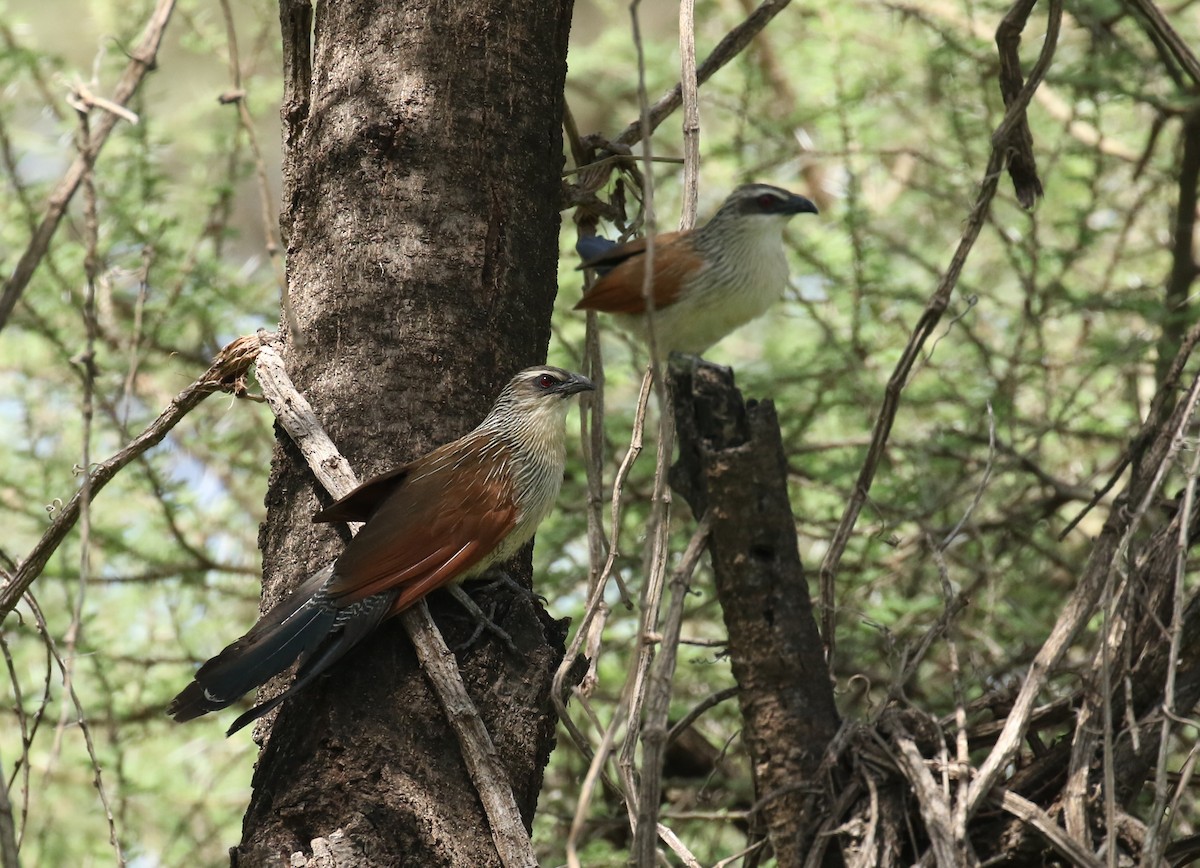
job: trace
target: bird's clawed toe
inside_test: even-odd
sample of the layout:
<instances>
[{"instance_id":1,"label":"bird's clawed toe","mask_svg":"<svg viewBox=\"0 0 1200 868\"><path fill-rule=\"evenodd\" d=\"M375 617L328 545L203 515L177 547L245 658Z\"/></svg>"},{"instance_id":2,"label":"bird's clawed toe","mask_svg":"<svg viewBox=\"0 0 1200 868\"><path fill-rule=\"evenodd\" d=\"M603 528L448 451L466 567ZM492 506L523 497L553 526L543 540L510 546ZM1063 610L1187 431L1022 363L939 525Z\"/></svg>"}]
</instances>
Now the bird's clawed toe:
<instances>
[{"instance_id":1,"label":"bird's clawed toe","mask_svg":"<svg viewBox=\"0 0 1200 868\"><path fill-rule=\"evenodd\" d=\"M482 591L488 591L497 587L505 587L517 595L534 603L538 603L544 606L548 605L547 598L522 585L511 576L508 572L501 569L491 569L478 579L487 583L480 586Z\"/></svg>"},{"instance_id":2,"label":"bird's clawed toe","mask_svg":"<svg viewBox=\"0 0 1200 868\"><path fill-rule=\"evenodd\" d=\"M464 642L452 649L456 652L464 650L472 646L485 630L491 633L499 639L509 651L516 655L520 653L514 641L510 635L493 621L495 610L494 605L491 613L485 613L460 586L454 585L447 588L451 594L475 620L475 629L471 636Z\"/></svg>"}]
</instances>

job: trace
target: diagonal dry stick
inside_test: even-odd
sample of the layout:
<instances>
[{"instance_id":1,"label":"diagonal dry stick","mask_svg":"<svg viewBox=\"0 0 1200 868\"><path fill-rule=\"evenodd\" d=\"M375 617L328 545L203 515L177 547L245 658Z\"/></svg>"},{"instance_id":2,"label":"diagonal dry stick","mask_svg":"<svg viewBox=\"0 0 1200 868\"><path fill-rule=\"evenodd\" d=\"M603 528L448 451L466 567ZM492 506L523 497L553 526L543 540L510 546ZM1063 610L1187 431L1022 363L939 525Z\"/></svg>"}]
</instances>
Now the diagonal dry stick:
<instances>
[{"instance_id":1,"label":"diagonal dry stick","mask_svg":"<svg viewBox=\"0 0 1200 868\"><path fill-rule=\"evenodd\" d=\"M176 396L159 417L129 444L91 471L87 486L81 487L62 509L50 527L0 589L0 624L17 604L78 520L84 499L92 500L107 483L126 465L163 440L167 433L206 397L214 392L235 390L259 352L260 338L256 336L238 338L221 350L208 371Z\"/></svg>"},{"instance_id":2,"label":"diagonal dry stick","mask_svg":"<svg viewBox=\"0 0 1200 868\"><path fill-rule=\"evenodd\" d=\"M1200 60L1183 39L1174 29L1167 18L1151 0L1128 0L1128 5L1140 12L1144 19L1143 26L1151 35L1157 37L1191 79L1195 85L1200 85Z\"/></svg>"},{"instance_id":3,"label":"diagonal dry stick","mask_svg":"<svg viewBox=\"0 0 1200 868\"><path fill-rule=\"evenodd\" d=\"M696 78L697 86L704 83L716 72L738 55L763 28L789 4L790 0L764 0L758 8L741 24L727 34L698 68ZM682 105L682 84L677 84L648 108L645 123L640 119L629 124L615 139L617 144L631 145L643 139L647 126L651 133L671 114Z\"/></svg>"},{"instance_id":4,"label":"diagonal dry stick","mask_svg":"<svg viewBox=\"0 0 1200 868\"><path fill-rule=\"evenodd\" d=\"M0 296L0 330L5 325L38 265L47 252L51 240L85 174L88 161L80 154L73 162L47 201L45 213ZM103 101L115 107L124 106L138 89L146 75L156 67L158 50L176 0L159 0L144 31L140 44L130 55L130 61L120 78L110 99ZM91 137L91 157L94 161L118 120L118 113L110 108L104 112L94 125ZM10 610L16 599L0 605L0 616Z\"/></svg>"},{"instance_id":5,"label":"diagonal dry stick","mask_svg":"<svg viewBox=\"0 0 1200 868\"><path fill-rule=\"evenodd\" d=\"M462 681L455 661L423 601L398 616L415 648L423 669L436 691L459 742L464 761L481 800L501 862L506 868L537 868L538 863L507 776L498 759L496 749ZM256 363L256 377L281 427L295 442L316 478L336 499L344 496L359 484L354 472L325 432L307 400L294 388L277 348L278 336L264 334Z\"/></svg>"},{"instance_id":6,"label":"diagonal dry stick","mask_svg":"<svg viewBox=\"0 0 1200 868\"><path fill-rule=\"evenodd\" d=\"M976 812L1016 755L1032 716L1036 699L1069 649L1070 644L1095 611L1103 585L1117 565L1124 562L1130 540L1157 493L1193 419L1200 396L1200 379L1200 375L1193 378L1186 395L1177 402L1165 425L1154 415L1149 415L1138 436L1153 434L1158 459L1153 478L1129 489L1139 500L1128 509L1114 510L1101 533L1075 590L1065 604L1049 636L1032 661L1021 688L1011 707L1003 729L991 753L979 768L967 795L966 811L969 817ZM1172 365L1171 378L1176 381L1200 337L1200 324L1196 324Z\"/></svg>"},{"instance_id":7,"label":"diagonal dry stick","mask_svg":"<svg viewBox=\"0 0 1200 868\"><path fill-rule=\"evenodd\" d=\"M840 562L867 497L894 423L902 391L926 341L942 318L969 254L980 234L997 190L999 175L1004 163L1006 135L993 140L993 146L976 201L968 218L958 246L936 289L927 302L920 318L885 388L884 399L873 429L871 443L851 496L819 569L822 616L821 632L831 662L835 648L835 579ZM997 133L1009 131L1023 115L1030 100L1046 75L1055 50L1059 23L1062 15L1062 0L1051 0L1048 15L1049 24L1042 50L1021 91L1011 102Z\"/></svg>"}]
</instances>

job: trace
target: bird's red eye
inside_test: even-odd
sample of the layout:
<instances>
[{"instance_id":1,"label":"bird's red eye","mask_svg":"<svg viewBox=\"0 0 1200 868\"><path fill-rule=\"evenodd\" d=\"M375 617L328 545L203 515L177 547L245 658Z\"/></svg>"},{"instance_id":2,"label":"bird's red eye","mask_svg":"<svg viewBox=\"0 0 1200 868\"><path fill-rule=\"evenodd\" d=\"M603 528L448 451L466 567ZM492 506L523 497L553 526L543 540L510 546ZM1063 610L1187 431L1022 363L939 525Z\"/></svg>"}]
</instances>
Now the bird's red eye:
<instances>
[{"instance_id":1,"label":"bird's red eye","mask_svg":"<svg viewBox=\"0 0 1200 868\"><path fill-rule=\"evenodd\" d=\"M757 197L757 202L760 208L765 211L769 211L773 209L777 202L777 198L770 194L762 194Z\"/></svg>"},{"instance_id":2,"label":"bird's red eye","mask_svg":"<svg viewBox=\"0 0 1200 868\"><path fill-rule=\"evenodd\" d=\"M537 378L537 385L543 389L549 389L558 384L558 381L551 375L543 373Z\"/></svg>"}]
</instances>

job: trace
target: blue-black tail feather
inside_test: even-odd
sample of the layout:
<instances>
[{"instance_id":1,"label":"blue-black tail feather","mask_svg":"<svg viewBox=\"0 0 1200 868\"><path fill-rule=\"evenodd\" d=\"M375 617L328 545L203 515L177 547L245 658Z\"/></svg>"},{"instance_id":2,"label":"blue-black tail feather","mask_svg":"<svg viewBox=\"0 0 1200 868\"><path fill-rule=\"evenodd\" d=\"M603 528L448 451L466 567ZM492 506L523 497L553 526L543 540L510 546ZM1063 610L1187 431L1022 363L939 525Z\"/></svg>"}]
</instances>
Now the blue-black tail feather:
<instances>
[{"instance_id":1,"label":"blue-black tail feather","mask_svg":"<svg viewBox=\"0 0 1200 868\"><path fill-rule=\"evenodd\" d=\"M240 716L229 730L230 734L273 708L308 683L346 653L381 622L389 611L395 593L377 595L344 607L338 607L322 593L332 574L331 566L316 573L286 598L261 617L247 633L200 667L193 681L170 704L168 712L176 721L183 722L226 707L251 690L261 686L284 671L298 658L303 662L296 679L284 693Z\"/></svg>"},{"instance_id":2,"label":"blue-black tail feather","mask_svg":"<svg viewBox=\"0 0 1200 868\"><path fill-rule=\"evenodd\" d=\"M584 263L583 267L593 267L597 273L602 276L612 270L617 263L608 264L592 262L603 257L613 248L619 245L616 242L597 235L579 237L575 246L577 252Z\"/></svg>"},{"instance_id":3,"label":"blue-black tail feather","mask_svg":"<svg viewBox=\"0 0 1200 868\"><path fill-rule=\"evenodd\" d=\"M326 641L311 648L305 647L302 663L293 681L285 691L265 702L258 704L237 718L226 732L227 737L272 710L288 698L301 690L341 658L377 627L387 616L397 594L394 592L374 595L336 612L336 619L323 636Z\"/></svg>"}]
</instances>

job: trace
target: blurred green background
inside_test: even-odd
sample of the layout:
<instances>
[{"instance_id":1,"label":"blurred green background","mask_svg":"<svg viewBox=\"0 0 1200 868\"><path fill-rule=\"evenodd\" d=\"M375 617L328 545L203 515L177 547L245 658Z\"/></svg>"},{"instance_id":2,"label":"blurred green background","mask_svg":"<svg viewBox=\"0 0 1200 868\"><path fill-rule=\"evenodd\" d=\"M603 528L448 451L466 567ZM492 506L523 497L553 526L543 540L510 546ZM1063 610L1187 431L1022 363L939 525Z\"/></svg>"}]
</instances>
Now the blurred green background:
<instances>
[{"instance_id":1,"label":"blurred green background","mask_svg":"<svg viewBox=\"0 0 1200 868\"><path fill-rule=\"evenodd\" d=\"M1072 583L1112 495L1061 542L1057 536L1113 470L1157 383L1156 362L1173 353L1163 298L1177 191L1182 115L1194 100L1122 6L1102 0L1072 6L1051 71L1028 113L1046 196L1032 213L1018 207L1006 178L938 333L911 378L882 468L839 574L837 692L844 715L858 717L884 696L902 659L943 610L939 568L930 551L965 514L990 473L979 504L947 553L947 577L973 600L954 633L974 695L1019 677ZM701 89L701 218L740 181L766 180L818 200L822 215L793 220L786 238L793 274L786 301L706 354L733 367L746 394L775 399L789 455L790 488L805 566L817 566L856 477L886 380L951 254L975 198L1002 108L993 35L1006 4L965 0L794 1L744 53ZM79 699L73 703L28 604L2 625L7 687L0 754L26 865L111 865L115 857L79 718L85 714L123 854L138 868L223 864L238 837L256 750L246 732L226 741L223 718L174 726L163 709L197 665L254 622L258 597L257 532L272 442L271 417L263 405L215 395L108 486L92 508L88 582L81 587L79 530L59 550L32 590ZM182 0L153 73L130 105L141 122L119 124L96 165L99 253L93 461L107 458L146 426L230 339L278 322L279 276L270 254L279 198L279 41L277 7L257 0L231 6ZM0 497L7 517L0 532L4 568L23 558L80 482L85 228L80 194L0 340ZM153 7L148 2L26 3L0 5L0 261L10 274L53 187L75 155L76 115L66 98L76 82L107 95ZM697 730L723 759L709 776L668 783L664 819L706 865L738 852L752 795L733 701L701 717ZM625 4L578 2L566 95L580 132L613 136L637 115L637 59ZM578 618L586 588L585 486L576 443L559 510L538 535L535 579L554 616ZM676 716L733 680L719 644L725 628L702 569L688 610L673 703ZM587 762L561 738L540 801L534 839L545 864L559 864ZM608 484L627 443L642 361L618 333L606 331ZM578 368L584 338L570 213L565 214L552 362ZM669 4L643 3L647 89L652 99L678 79L676 9ZM613 609L592 704L603 716L616 704L636 638L636 615ZM619 570L638 588L654 461L648 452L628 483ZM936 645L905 694L935 715L953 707L947 649ZM699 0L697 43L701 59L748 11L733 0ZM599 802L583 856L586 866L625 865L625 843L604 829L611 806ZM679 167L660 163L653 176L660 226L674 229L681 195ZM1188 44L1200 42L1199 7L1182 1L1168 11ZM1045 24L1039 5L1021 43L1026 68L1037 54ZM681 154L678 117L654 135L656 155ZM235 88L230 37L235 34L244 109L217 99ZM693 527L681 502L674 517L675 558ZM1194 807L1175 827L1191 829Z\"/></svg>"}]
</instances>

